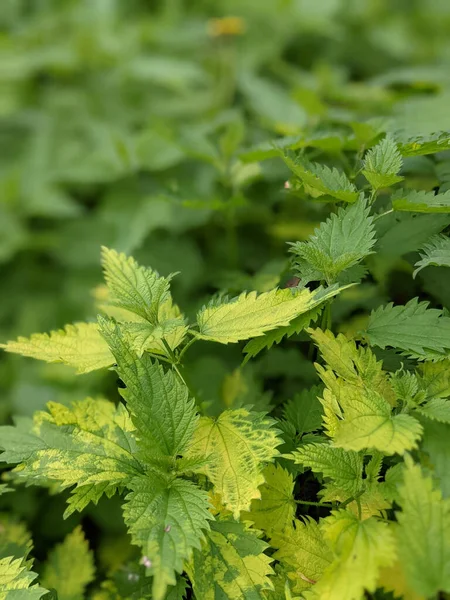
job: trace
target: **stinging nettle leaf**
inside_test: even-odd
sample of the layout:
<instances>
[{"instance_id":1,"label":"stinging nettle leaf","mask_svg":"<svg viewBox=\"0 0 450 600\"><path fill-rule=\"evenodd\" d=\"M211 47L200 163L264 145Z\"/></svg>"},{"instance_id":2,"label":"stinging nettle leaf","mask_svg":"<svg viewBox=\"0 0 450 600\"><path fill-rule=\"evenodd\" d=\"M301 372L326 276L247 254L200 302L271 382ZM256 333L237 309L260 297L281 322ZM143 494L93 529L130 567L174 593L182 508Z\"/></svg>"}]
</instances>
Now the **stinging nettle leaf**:
<instances>
[{"instance_id":1,"label":"stinging nettle leaf","mask_svg":"<svg viewBox=\"0 0 450 600\"><path fill-rule=\"evenodd\" d=\"M286 326L294 319L303 313L311 310L342 291L337 285L326 289L319 289L312 292L307 289L276 289L258 295L256 292L245 292L230 301L222 303L212 302L201 309L197 315L197 321L199 328L198 338L214 341L225 344L232 343L263 335L267 331Z\"/></svg>"},{"instance_id":2,"label":"stinging nettle leaf","mask_svg":"<svg viewBox=\"0 0 450 600\"><path fill-rule=\"evenodd\" d=\"M171 369L164 373L162 366L153 361L147 353L139 357L130 347L119 326L113 322L101 319L101 331L110 347L117 364L117 372L127 388L119 390L125 400L135 426L139 444L143 449L147 458L157 455L176 456L185 450L193 434L198 419L194 399L189 399L187 387Z\"/></svg>"},{"instance_id":3,"label":"stinging nettle leaf","mask_svg":"<svg viewBox=\"0 0 450 600\"><path fill-rule=\"evenodd\" d=\"M403 180L403 177L397 175L401 168L403 163L401 155L394 140L390 136L386 136L383 140L367 152L364 163L364 168L362 172L371 185L374 190L378 190L384 187L389 187Z\"/></svg>"},{"instance_id":4,"label":"stinging nettle leaf","mask_svg":"<svg viewBox=\"0 0 450 600\"><path fill-rule=\"evenodd\" d=\"M403 350L409 356L423 360L441 359L446 357L450 350L450 319L441 310L428 308L429 302L419 302L417 297L404 305L395 305L391 303L381 307L371 313L365 334L370 343L383 349L389 346Z\"/></svg>"},{"instance_id":5,"label":"stinging nettle leaf","mask_svg":"<svg viewBox=\"0 0 450 600\"><path fill-rule=\"evenodd\" d=\"M424 268L430 266L441 266L450 267L450 237L443 235L435 235L422 247L420 256L421 260L417 261L414 266L417 267L413 273L413 278Z\"/></svg>"},{"instance_id":6,"label":"stinging nettle leaf","mask_svg":"<svg viewBox=\"0 0 450 600\"><path fill-rule=\"evenodd\" d=\"M20 354L24 356L46 361L63 363L76 369L81 374L112 365L114 361L113 357L106 343L100 334L96 323L76 323L72 325L66 325L64 329L52 331L48 334L34 334L29 338L20 337L15 341L10 341L6 344L0 344L6 351Z\"/></svg>"},{"instance_id":7,"label":"stinging nettle leaf","mask_svg":"<svg viewBox=\"0 0 450 600\"><path fill-rule=\"evenodd\" d=\"M82 528L78 526L73 532L66 536L63 542L55 547L50 554L46 563L42 577L42 581L43 585L50 589L56 589L58 596L58 600L78 600L83 597L86 586L93 580L95 575L93 554L83 534Z\"/></svg>"},{"instance_id":8,"label":"stinging nettle leaf","mask_svg":"<svg viewBox=\"0 0 450 600\"><path fill-rule=\"evenodd\" d=\"M204 600L224 600L229 598L235 600L265 600L264 590L272 590L272 585L268 577L274 573L270 565L273 559L263 553L269 546L258 537L258 532L249 528L244 524L229 519L212 522L201 549L194 550L192 559L186 568L193 585L196 598Z\"/></svg>"},{"instance_id":9,"label":"stinging nettle leaf","mask_svg":"<svg viewBox=\"0 0 450 600\"><path fill-rule=\"evenodd\" d=\"M203 471L212 482L216 493L220 494L224 506L233 512L237 519L241 511L249 510L251 501L260 498L259 486L264 483L262 469L280 453L275 448L283 442L277 435L277 430L273 427L276 422L262 413L250 412L245 409L225 410L216 420L201 416L187 453L188 456L209 456L209 460Z\"/></svg>"},{"instance_id":10,"label":"stinging nettle leaf","mask_svg":"<svg viewBox=\"0 0 450 600\"><path fill-rule=\"evenodd\" d=\"M185 561L191 557L194 548L200 549L200 543L212 517L208 510L209 506L207 493L201 490L192 482L182 479L169 478L152 472L148 475L134 478L130 485L132 492L127 496L124 508L124 517L134 544L139 545L149 562L148 573L153 575L153 600L163 600L168 586L177 584L175 574L183 571Z\"/></svg>"},{"instance_id":11,"label":"stinging nettle leaf","mask_svg":"<svg viewBox=\"0 0 450 600\"><path fill-rule=\"evenodd\" d=\"M3 600L38 600L44 596L49 591L32 582L36 579L37 574L29 570L27 566L21 558L16 559L11 556L0 559L0 598Z\"/></svg>"},{"instance_id":12,"label":"stinging nettle leaf","mask_svg":"<svg viewBox=\"0 0 450 600\"><path fill-rule=\"evenodd\" d=\"M393 194L391 199L393 207L395 211L403 211L423 213L450 213L450 190L443 193L436 194L432 191L400 190Z\"/></svg>"},{"instance_id":13,"label":"stinging nettle leaf","mask_svg":"<svg viewBox=\"0 0 450 600\"><path fill-rule=\"evenodd\" d=\"M303 284L313 280L320 280L324 279L330 284L335 282L339 274L357 264L364 258L373 252L372 249L376 242L373 224L373 218L369 215L370 209L365 198L348 207L341 208L324 222L315 231L308 241L293 243L290 251L294 255L293 263Z\"/></svg>"},{"instance_id":14,"label":"stinging nettle leaf","mask_svg":"<svg viewBox=\"0 0 450 600\"><path fill-rule=\"evenodd\" d=\"M297 394L294 398L286 403L283 412L284 418L295 427L297 433L301 435L305 433L309 433L320 428L322 422L323 408L318 398L321 394L322 390L321 386L314 386Z\"/></svg>"}]
</instances>

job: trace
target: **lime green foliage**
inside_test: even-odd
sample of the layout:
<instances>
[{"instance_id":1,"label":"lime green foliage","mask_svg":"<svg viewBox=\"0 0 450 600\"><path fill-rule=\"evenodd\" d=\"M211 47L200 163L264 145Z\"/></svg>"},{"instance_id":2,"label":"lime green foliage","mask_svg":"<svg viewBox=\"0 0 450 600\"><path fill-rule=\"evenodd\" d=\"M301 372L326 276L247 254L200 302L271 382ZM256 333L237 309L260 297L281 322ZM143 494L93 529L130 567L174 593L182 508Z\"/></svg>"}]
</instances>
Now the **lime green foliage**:
<instances>
[{"instance_id":1,"label":"lime green foliage","mask_svg":"<svg viewBox=\"0 0 450 600\"><path fill-rule=\"evenodd\" d=\"M0 190L0 344L0 445L3 450L0 489L0 599L153 600L428 600L449 595L450 403L450 287L448 249L450 218L450 9L444 1L283 0L145 1L2 0L0 14Z\"/></svg>"},{"instance_id":2,"label":"lime green foliage","mask_svg":"<svg viewBox=\"0 0 450 600\"><path fill-rule=\"evenodd\" d=\"M401 155L394 140L387 135L381 142L367 152L364 162L364 168L362 172L375 191L385 187L389 187L403 180L403 177L398 175L403 163Z\"/></svg>"},{"instance_id":3,"label":"lime green foliage","mask_svg":"<svg viewBox=\"0 0 450 600\"><path fill-rule=\"evenodd\" d=\"M237 518L242 510L248 510L253 499L260 497L259 486L264 483L263 468L278 455L277 447L281 442L274 427L274 421L261 413L250 412L246 409L226 410L216 419L202 417L199 421L191 444L188 451L189 456L199 455L210 457L203 471L213 483L215 492L219 494L224 504Z\"/></svg>"},{"instance_id":4,"label":"lime green foliage","mask_svg":"<svg viewBox=\"0 0 450 600\"><path fill-rule=\"evenodd\" d=\"M192 561L188 566L188 572L191 579L196 597L208 600L219 600L219 598L233 598L237 600L250 600L263 598L262 591L271 588L269 576L274 572L270 567L271 559L264 552L268 545L258 537L258 532L250 529L240 523L227 519L213 522L201 550L194 550Z\"/></svg>"},{"instance_id":5,"label":"lime green foliage","mask_svg":"<svg viewBox=\"0 0 450 600\"><path fill-rule=\"evenodd\" d=\"M293 521L296 507L293 498L294 481L292 475L280 466L271 464L266 467L262 473L264 481L260 488L261 498L252 500L249 512L241 512L241 518L251 521L256 529L264 531L268 535L277 530L282 530L291 525Z\"/></svg>"},{"instance_id":6,"label":"lime green foliage","mask_svg":"<svg viewBox=\"0 0 450 600\"><path fill-rule=\"evenodd\" d=\"M127 497L124 509L124 517L129 529L133 542L141 546L145 557L148 574L154 574L152 592L155 600L163 600L168 586L176 584L175 573L183 571L183 562L190 557L193 548L200 548L200 541L211 517L208 512L208 502L206 493L198 489L194 483L185 480L165 477L155 473L135 478L130 485L132 491Z\"/></svg>"},{"instance_id":7,"label":"lime green foliage","mask_svg":"<svg viewBox=\"0 0 450 600\"><path fill-rule=\"evenodd\" d=\"M424 474L419 465L414 465L410 459L405 470L403 482L399 488L399 503L402 509L398 514L399 526L396 531L400 558L405 567L407 580L416 592L430 598L439 591L450 591L450 500L442 500L442 494L435 486L432 479Z\"/></svg>"},{"instance_id":8,"label":"lime green foliage","mask_svg":"<svg viewBox=\"0 0 450 600\"><path fill-rule=\"evenodd\" d=\"M413 278L424 268L431 266L441 266L450 267L450 238L443 235L438 235L432 237L423 247L421 250L420 260L415 263L416 268L413 274Z\"/></svg>"},{"instance_id":9,"label":"lime green foliage","mask_svg":"<svg viewBox=\"0 0 450 600\"><path fill-rule=\"evenodd\" d=\"M100 334L96 323L77 323L67 326L62 330L53 331L48 334L34 334L29 338L19 337L17 341L11 341L1 346L7 351L49 362L61 362L75 368L78 373L85 373L109 366L113 363L113 358L108 348Z\"/></svg>"},{"instance_id":10,"label":"lime green foliage","mask_svg":"<svg viewBox=\"0 0 450 600\"><path fill-rule=\"evenodd\" d=\"M60 600L77 600L83 597L86 586L94 579L94 566L93 555L85 538L81 527L77 527L65 538L63 542L54 548L50 554L47 560L42 577L43 584L49 589L56 589Z\"/></svg>"},{"instance_id":11,"label":"lime green foliage","mask_svg":"<svg viewBox=\"0 0 450 600\"><path fill-rule=\"evenodd\" d=\"M209 340L227 344L263 335L266 331L287 325L298 316L311 310L339 293L340 289L336 286L326 290L320 289L314 292L304 289L278 289L258 295L254 292L244 293L238 297L225 302L212 301L209 305L203 307L197 315L197 321L199 328L199 337L205 340Z\"/></svg>"},{"instance_id":12,"label":"lime green foliage","mask_svg":"<svg viewBox=\"0 0 450 600\"><path fill-rule=\"evenodd\" d=\"M365 200L361 200L347 208L341 208L319 227L307 242L298 242L292 245L291 251L294 255L294 265L303 283L325 280L330 284L335 282L341 273L355 266L365 257L371 253L376 240L373 225L373 219L369 215L369 209Z\"/></svg>"},{"instance_id":13,"label":"lime green foliage","mask_svg":"<svg viewBox=\"0 0 450 600\"><path fill-rule=\"evenodd\" d=\"M450 348L450 319L443 311L429 308L429 302L419 302L416 297L403 306L395 306L391 303L372 312L367 325L366 334L371 344L384 348L388 346L400 349L407 355L423 360L441 359L448 355Z\"/></svg>"}]
</instances>

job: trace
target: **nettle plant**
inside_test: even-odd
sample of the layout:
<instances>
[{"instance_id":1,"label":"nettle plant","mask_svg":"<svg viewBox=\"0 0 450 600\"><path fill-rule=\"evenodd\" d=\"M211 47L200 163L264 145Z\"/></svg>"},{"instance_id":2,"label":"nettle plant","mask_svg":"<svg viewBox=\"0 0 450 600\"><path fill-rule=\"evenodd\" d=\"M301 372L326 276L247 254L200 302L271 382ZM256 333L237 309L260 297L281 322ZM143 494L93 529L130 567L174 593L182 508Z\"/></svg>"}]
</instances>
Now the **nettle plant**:
<instances>
[{"instance_id":1,"label":"nettle plant","mask_svg":"<svg viewBox=\"0 0 450 600\"><path fill-rule=\"evenodd\" d=\"M278 149L295 175L288 186L292 191L342 203L308 240L291 244L292 264L299 285L261 293L245 292L234 298L219 296L199 310L195 324L189 324L171 297L169 278L114 250L104 248L102 257L105 279L98 322L69 324L66 329L19 339L4 346L7 351L75 367L80 374L105 367L117 371L123 403L116 404L102 398L86 398L69 406L50 402L45 410L1 429L2 461L16 466L9 474L9 482L49 486L53 492L71 488L65 517L115 493L123 496L123 516L133 543L142 550L140 571L130 572L124 585L110 578L88 597L175 599L187 596L200 600L313 599L356 600L363 598L434 598L450 590L450 486L446 429L450 421L450 316L416 298L403 305L385 304L373 310L359 333L333 333L331 305L336 297L349 292L365 278L377 249L378 226L386 220L400 238L405 231L388 220L394 211L450 213L450 194L405 190L393 192L388 209L376 213L377 195L403 180L401 152L434 153L442 140L402 145L387 135L368 151L355 153L353 176ZM229 345L246 340L244 364L283 339L304 332L311 338L309 353L322 383L304 391L269 415L247 406L227 409L213 419L191 389L183 360L189 347L206 341ZM28 555L32 544L4 555L0 592L2 598L18 598L17 589L41 597L49 587L61 598L81 598L94 576L92 558L79 528L55 552L38 588ZM430 265L450 265L450 241L443 232L450 220L433 220L430 240L425 244L414 274ZM398 370L386 370L379 357L387 347L405 363ZM301 485L303 472L312 471L318 492L313 496ZM81 565L79 578L67 576L75 556Z\"/></svg>"}]
</instances>

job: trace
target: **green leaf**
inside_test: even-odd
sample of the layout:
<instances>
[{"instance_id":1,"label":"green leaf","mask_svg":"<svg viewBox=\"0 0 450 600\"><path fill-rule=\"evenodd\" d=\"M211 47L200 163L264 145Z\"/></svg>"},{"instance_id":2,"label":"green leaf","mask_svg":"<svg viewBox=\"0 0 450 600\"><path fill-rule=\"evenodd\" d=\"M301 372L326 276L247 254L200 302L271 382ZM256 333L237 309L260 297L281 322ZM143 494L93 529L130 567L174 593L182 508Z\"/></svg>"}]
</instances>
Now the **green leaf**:
<instances>
[{"instance_id":1,"label":"green leaf","mask_svg":"<svg viewBox=\"0 0 450 600\"><path fill-rule=\"evenodd\" d=\"M315 230L314 235L306 242L298 242L292 244L291 251L294 255L293 262L304 285L309 281L325 279L329 284L335 282L339 274L360 262L363 258L372 253L372 249L376 241L372 218L369 214L369 207L364 199L346 208L340 208L337 213L333 214Z\"/></svg>"},{"instance_id":2,"label":"green leaf","mask_svg":"<svg viewBox=\"0 0 450 600\"><path fill-rule=\"evenodd\" d=\"M440 485L443 494L446 498L450 497L450 449L448 441L450 438L450 425L436 421L423 418L424 436L422 444L422 449L427 453L428 457L427 464L430 465L436 478Z\"/></svg>"},{"instance_id":3,"label":"green leaf","mask_svg":"<svg viewBox=\"0 0 450 600\"><path fill-rule=\"evenodd\" d=\"M206 417L201 417L188 452L188 456L209 456L209 461L203 470L213 484L216 493L220 494L224 506L233 512L237 519L242 510L249 510L251 501L260 497L259 486L264 483L262 469L278 455L276 447L282 442L273 426L275 422L263 413L250 412L245 409L225 410L216 420Z\"/></svg>"},{"instance_id":4,"label":"green leaf","mask_svg":"<svg viewBox=\"0 0 450 600\"><path fill-rule=\"evenodd\" d=\"M201 550L194 550L192 560L186 569L193 585L195 597L204 600L264 600L263 590L271 590L271 583L268 576L274 573L270 566L272 559L263 552L269 546L258 538L257 532L248 528L244 524L230 520L222 520L211 523L211 529L207 534Z\"/></svg>"},{"instance_id":5,"label":"green leaf","mask_svg":"<svg viewBox=\"0 0 450 600\"><path fill-rule=\"evenodd\" d=\"M450 592L450 500L443 500L440 490L434 488L432 479L424 475L419 465L413 464L412 460L408 460L404 474L403 484L400 485L398 502L402 510L396 514L399 525L397 532L399 555L405 570L407 579L414 590L428 598L435 595L439 592Z\"/></svg>"},{"instance_id":6,"label":"green leaf","mask_svg":"<svg viewBox=\"0 0 450 600\"><path fill-rule=\"evenodd\" d=\"M260 487L261 498L252 500L249 512L241 512L241 519L251 521L255 528L259 529L270 535L276 530L281 530L291 525L295 515L296 505L293 499L294 480L291 474L279 465L270 464L263 471L264 482Z\"/></svg>"},{"instance_id":7,"label":"green leaf","mask_svg":"<svg viewBox=\"0 0 450 600\"><path fill-rule=\"evenodd\" d=\"M15 341L10 341L6 344L0 344L6 351L16 353L48 362L59 362L76 368L78 373L87 373L94 370L110 366L114 361L107 345L100 334L96 323L76 323L72 325L66 325L64 329L53 331L48 334L33 334L30 338L20 337Z\"/></svg>"},{"instance_id":8,"label":"green leaf","mask_svg":"<svg viewBox=\"0 0 450 600\"><path fill-rule=\"evenodd\" d=\"M423 246L421 256L420 254L421 260L417 261L414 266L417 267L413 273L413 278L424 268L430 266L443 266L450 267L450 237L443 235L438 235L431 238L426 245Z\"/></svg>"},{"instance_id":9,"label":"green leaf","mask_svg":"<svg viewBox=\"0 0 450 600\"><path fill-rule=\"evenodd\" d=\"M251 340L244 346L243 351L246 355L243 364L245 364L252 358L258 355L263 349L270 349L273 345L281 342L284 337L290 337L293 335L298 334L309 326L313 322L315 322L323 309L323 305L320 305L293 319L289 325L277 328Z\"/></svg>"},{"instance_id":10,"label":"green leaf","mask_svg":"<svg viewBox=\"0 0 450 600\"><path fill-rule=\"evenodd\" d=\"M151 323L156 324L160 305L170 299L170 282L172 275L168 278L160 277L158 273L149 268L140 266L133 258L102 246L102 263L105 278L109 292L109 302L116 307L127 310L138 315Z\"/></svg>"},{"instance_id":11,"label":"green leaf","mask_svg":"<svg viewBox=\"0 0 450 600\"><path fill-rule=\"evenodd\" d=\"M37 574L29 570L27 566L23 563L22 559L16 559L11 556L0 559L0 596L1 600L39 600L48 590L32 583L36 578Z\"/></svg>"},{"instance_id":12,"label":"green leaf","mask_svg":"<svg viewBox=\"0 0 450 600\"><path fill-rule=\"evenodd\" d=\"M312 292L307 289L276 289L258 295L256 292L245 292L233 299L224 303L212 302L208 305L203 307L197 315L199 330L198 337L202 339L219 342L224 344L236 342L254 337L261 336L267 331L280 327L286 326L294 319L300 315L309 311L339 293L343 289L336 286L325 289L320 289Z\"/></svg>"},{"instance_id":13,"label":"green leaf","mask_svg":"<svg viewBox=\"0 0 450 600\"><path fill-rule=\"evenodd\" d=\"M431 362L427 362L419 364L418 368L420 387L425 393L427 399L442 398L446 398L450 396L450 358L436 363Z\"/></svg>"},{"instance_id":14,"label":"green leaf","mask_svg":"<svg viewBox=\"0 0 450 600\"><path fill-rule=\"evenodd\" d=\"M352 496L360 490L362 485L363 461L363 455L350 450L345 450L326 444L311 443L301 446L295 451L291 455L296 464L300 464L310 469L315 473L322 473L324 477L332 479L335 485L348 493L348 496Z\"/></svg>"},{"instance_id":15,"label":"green leaf","mask_svg":"<svg viewBox=\"0 0 450 600\"><path fill-rule=\"evenodd\" d=\"M321 425L322 421L323 409L318 397L321 393L321 386L314 386L308 390L305 390L295 395L293 400L288 401L285 405L283 410L284 418L294 426L299 435L317 430Z\"/></svg>"},{"instance_id":16,"label":"green leaf","mask_svg":"<svg viewBox=\"0 0 450 600\"><path fill-rule=\"evenodd\" d=\"M450 190L436 195L433 191L400 190L395 192L391 199L394 210L399 211L403 211L423 213L450 213Z\"/></svg>"},{"instance_id":17,"label":"green leaf","mask_svg":"<svg viewBox=\"0 0 450 600\"><path fill-rule=\"evenodd\" d=\"M445 131L439 131L426 135L406 136L399 132L395 136L398 142L398 148L403 157L414 156L418 156L432 154L445 151L450 148L450 133Z\"/></svg>"},{"instance_id":18,"label":"green leaf","mask_svg":"<svg viewBox=\"0 0 450 600\"><path fill-rule=\"evenodd\" d=\"M419 302L417 297L404 305L393 306L393 302L381 307L371 313L365 334L371 345L379 346L383 349L389 346L403 350L408 355L422 360L426 360L443 358L448 355L450 348L450 318L444 315L443 311L436 309L428 309L429 302Z\"/></svg>"},{"instance_id":19,"label":"green leaf","mask_svg":"<svg viewBox=\"0 0 450 600\"><path fill-rule=\"evenodd\" d=\"M368 151L365 157L364 164L364 168L362 172L375 191L385 187L390 187L404 178L397 175L401 168L403 163L401 155L397 148L397 145L389 134L380 142Z\"/></svg>"},{"instance_id":20,"label":"green leaf","mask_svg":"<svg viewBox=\"0 0 450 600\"><path fill-rule=\"evenodd\" d=\"M116 360L118 374L127 388L119 390L125 400L137 432L138 442L148 458L160 454L167 456L176 456L185 450L193 434L198 419L194 400L188 398L188 389L172 369L166 372L146 354L139 358L131 349L119 326L113 322L102 319L101 330Z\"/></svg>"},{"instance_id":21,"label":"green leaf","mask_svg":"<svg viewBox=\"0 0 450 600\"><path fill-rule=\"evenodd\" d=\"M307 193L314 197L318 197L326 195L341 201L352 203L356 202L359 197L359 193L354 184L349 181L346 175L335 168L330 168L325 165L317 163L312 163L301 157L292 158L289 154L280 151L280 155L286 164L290 169L302 182Z\"/></svg>"},{"instance_id":22,"label":"green leaf","mask_svg":"<svg viewBox=\"0 0 450 600\"><path fill-rule=\"evenodd\" d=\"M393 564L396 556L394 538L387 524L378 520L373 517L360 521L356 515L344 510L339 510L324 519L321 524L321 529L333 552L335 558L326 569L322 577L313 589L318 598L332 600L359 600L363 597L364 591L374 592L377 586L378 576L381 568Z\"/></svg>"},{"instance_id":23,"label":"green leaf","mask_svg":"<svg viewBox=\"0 0 450 600\"><path fill-rule=\"evenodd\" d=\"M16 558L21 558L23 562L28 564L28 556L31 551L33 546L31 536L24 524L19 521L12 515L0 514L0 559L11 557Z\"/></svg>"},{"instance_id":24,"label":"green leaf","mask_svg":"<svg viewBox=\"0 0 450 600\"><path fill-rule=\"evenodd\" d=\"M94 579L94 565L93 554L84 536L82 529L79 525L73 532L66 536L63 542L54 548L49 556L45 565L42 577L42 583L48 588L56 589L58 596L58 600L78 600L83 597L86 586Z\"/></svg>"},{"instance_id":25,"label":"green leaf","mask_svg":"<svg viewBox=\"0 0 450 600\"><path fill-rule=\"evenodd\" d=\"M271 544L277 551L273 557L286 567L288 576L294 582L294 591L299 592L316 584L332 561L333 556L329 547L318 524L310 517L304 517L304 522L295 520L294 526L275 532L271 537Z\"/></svg>"},{"instance_id":26,"label":"green leaf","mask_svg":"<svg viewBox=\"0 0 450 600\"><path fill-rule=\"evenodd\" d=\"M111 496L119 487L127 484L131 478L142 471L142 467L135 457L137 448L133 433L133 426L125 408L104 400L88 398L84 401L74 402L70 408L56 403L48 403L48 412L36 412L33 429L24 431L21 427L4 426L1 430L1 445L5 450L0 460L10 463L20 463L14 471L16 477L37 484L57 481L63 488L76 486L65 514L67 516L76 510L81 510L91 501L97 502L103 493Z\"/></svg>"},{"instance_id":27,"label":"green leaf","mask_svg":"<svg viewBox=\"0 0 450 600\"><path fill-rule=\"evenodd\" d=\"M389 455L397 453L401 454L416 447L422 433L422 428L419 422L411 416L406 414L392 415L392 407L378 392L366 389L356 390L345 388L339 402L344 412L344 418L338 423L334 436L334 445L349 450L359 451L369 447Z\"/></svg>"},{"instance_id":28,"label":"green leaf","mask_svg":"<svg viewBox=\"0 0 450 600\"><path fill-rule=\"evenodd\" d=\"M176 584L175 573L182 573L184 566L184 561L189 559L194 548L200 548L200 543L204 533L209 527L208 521L212 518L208 510L208 495L193 483L183 479L171 479L159 474L152 472L147 475L134 478L130 485L132 492L127 496L124 508L124 517L134 544L140 546L149 563L148 574L153 575L152 591L154 600L163 600L168 586Z\"/></svg>"},{"instance_id":29,"label":"green leaf","mask_svg":"<svg viewBox=\"0 0 450 600\"><path fill-rule=\"evenodd\" d=\"M417 409L419 413L428 418L442 422L450 424L450 401L442 398L434 398L422 405Z\"/></svg>"}]
</instances>

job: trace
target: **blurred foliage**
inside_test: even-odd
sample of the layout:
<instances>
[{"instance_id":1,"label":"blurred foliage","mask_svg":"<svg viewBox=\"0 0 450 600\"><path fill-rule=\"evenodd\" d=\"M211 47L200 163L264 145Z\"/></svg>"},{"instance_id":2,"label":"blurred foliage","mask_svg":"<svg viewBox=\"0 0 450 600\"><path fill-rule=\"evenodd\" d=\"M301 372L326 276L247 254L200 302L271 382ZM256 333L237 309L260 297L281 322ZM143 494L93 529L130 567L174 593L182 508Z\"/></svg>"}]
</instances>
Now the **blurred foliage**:
<instances>
[{"instance_id":1,"label":"blurred foliage","mask_svg":"<svg viewBox=\"0 0 450 600\"><path fill-rule=\"evenodd\" d=\"M0 15L0 341L57 328L68 322L95 318L100 279L99 257L101 244L126 252L165 275L177 271L184 273L172 285L175 298L191 315L215 291L267 290L290 279L285 243L306 239L330 211L328 205L284 187L291 172L276 155L272 140L304 150L306 157L332 166L345 164L348 153L371 142L386 127L402 140L450 129L450 3L443 0L192 0L3 0ZM348 332L360 329L360 315L390 299L401 304L417 293L437 306L450 308L450 279L442 267L427 267L413 280L410 275L418 258L417 234L423 232L422 243L442 228L442 215L427 215L419 224L410 213L398 213L378 222L378 251L371 264L371 280L341 295L333 306L333 321ZM248 402L265 407L271 396L276 406L317 381L304 347L291 339L239 370L241 350L205 344L189 353L187 364L192 385L212 413ZM103 372L76 377L72 371L1 353L0 360L1 420L8 421L12 414L28 416L51 400L65 402L101 393L116 398L114 377ZM24 489L1 498L2 508L14 504L16 513L28 521L37 544L35 553L39 560L80 518L61 519L62 498ZM450 190L450 152L444 151L432 156L407 156L402 170L412 188ZM116 559L106 549L108 536L123 534L117 502L92 507L82 516L106 574Z\"/></svg>"}]
</instances>

